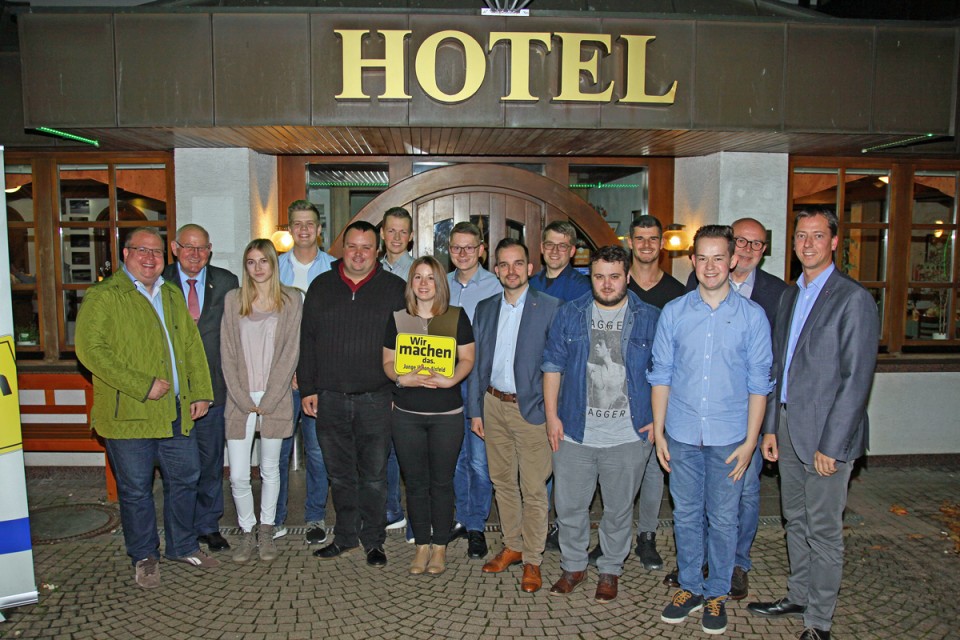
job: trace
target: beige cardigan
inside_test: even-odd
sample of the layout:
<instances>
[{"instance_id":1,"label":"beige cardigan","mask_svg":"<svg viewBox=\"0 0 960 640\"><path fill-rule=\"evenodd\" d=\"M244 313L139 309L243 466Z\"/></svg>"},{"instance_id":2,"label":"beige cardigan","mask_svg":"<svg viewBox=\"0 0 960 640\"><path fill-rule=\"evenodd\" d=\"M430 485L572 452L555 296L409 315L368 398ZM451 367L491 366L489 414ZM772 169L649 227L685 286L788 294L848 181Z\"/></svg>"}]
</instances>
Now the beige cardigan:
<instances>
[{"instance_id":1,"label":"beige cardigan","mask_svg":"<svg viewBox=\"0 0 960 640\"><path fill-rule=\"evenodd\" d=\"M259 405L262 411L259 430L263 438L288 438L293 432L292 381L299 357L302 304L301 295L294 288L282 287L286 300L279 317L275 335L275 347L267 387ZM245 361L240 338L240 289L235 289L226 295L221 330L221 364L227 388L225 408L225 429L227 439L244 439L247 417L256 407L250 397L247 365Z\"/></svg>"}]
</instances>

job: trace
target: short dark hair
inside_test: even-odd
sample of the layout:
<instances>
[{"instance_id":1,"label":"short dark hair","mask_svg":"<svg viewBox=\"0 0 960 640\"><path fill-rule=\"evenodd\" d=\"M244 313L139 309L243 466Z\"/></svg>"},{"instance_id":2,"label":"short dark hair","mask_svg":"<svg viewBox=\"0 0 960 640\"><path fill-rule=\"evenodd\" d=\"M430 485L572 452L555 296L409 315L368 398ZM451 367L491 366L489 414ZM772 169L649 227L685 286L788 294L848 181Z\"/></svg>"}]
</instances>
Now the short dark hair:
<instances>
[{"instance_id":1,"label":"short dark hair","mask_svg":"<svg viewBox=\"0 0 960 640\"><path fill-rule=\"evenodd\" d=\"M552 232L562 235L570 239L571 244L576 245L577 239L577 234L576 227L570 222L563 220L558 220L548 224L543 230L541 236L541 242L545 242L546 240L547 233Z\"/></svg>"},{"instance_id":2,"label":"short dark hair","mask_svg":"<svg viewBox=\"0 0 960 640\"><path fill-rule=\"evenodd\" d=\"M657 228L662 237L663 227L661 222L654 216L645 214L636 217L632 220L629 233L630 233L631 238L636 228Z\"/></svg>"},{"instance_id":3,"label":"short dark hair","mask_svg":"<svg viewBox=\"0 0 960 640\"><path fill-rule=\"evenodd\" d=\"M593 253L590 258L591 270L594 264L599 261L603 261L609 263L614 263L618 262L623 265L625 273L629 273L630 269L631 257L629 252L621 246L609 245L600 248Z\"/></svg>"},{"instance_id":4,"label":"short dark hair","mask_svg":"<svg viewBox=\"0 0 960 640\"><path fill-rule=\"evenodd\" d=\"M364 233L369 232L373 233L376 238L377 236L377 231L375 226L364 220L357 220L348 225L343 231L342 240L343 244L345 245L347 233L352 230L358 230Z\"/></svg>"},{"instance_id":5,"label":"short dark hair","mask_svg":"<svg viewBox=\"0 0 960 640\"><path fill-rule=\"evenodd\" d=\"M811 209L802 209L796 212L794 223L795 229L800 219L813 217L819 215L824 217L827 221L831 233L831 237L836 237L838 233L839 222L836 213L830 209L822 208L815 208Z\"/></svg>"},{"instance_id":6,"label":"short dark hair","mask_svg":"<svg viewBox=\"0 0 960 640\"><path fill-rule=\"evenodd\" d=\"M406 220L410 223L411 231L413 226L412 217L410 213L402 207L391 207L384 212L382 224L385 224L388 217L392 217Z\"/></svg>"},{"instance_id":7,"label":"short dark hair","mask_svg":"<svg viewBox=\"0 0 960 640\"><path fill-rule=\"evenodd\" d=\"M518 247L522 248L526 259L529 263L529 251L525 244L519 240L507 237L499 241L495 249L494 256L494 263L498 262L499 258L499 252L503 249L511 247Z\"/></svg>"},{"instance_id":8,"label":"short dark hair","mask_svg":"<svg viewBox=\"0 0 960 640\"><path fill-rule=\"evenodd\" d=\"M292 202L288 207L287 213L288 217L294 212L299 211L307 211L312 212L318 224L321 218L318 208L312 203L307 200L301 199Z\"/></svg>"},{"instance_id":9,"label":"short dark hair","mask_svg":"<svg viewBox=\"0 0 960 640\"><path fill-rule=\"evenodd\" d=\"M707 238L715 238L725 240L728 246L728 255L733 256L735 248L735 239L733 233L732 227L727 225L704 225L699 228L695 234L693 242L693 253L696 254L697 243L700 239Z\"/></svg>"}]
</instances>

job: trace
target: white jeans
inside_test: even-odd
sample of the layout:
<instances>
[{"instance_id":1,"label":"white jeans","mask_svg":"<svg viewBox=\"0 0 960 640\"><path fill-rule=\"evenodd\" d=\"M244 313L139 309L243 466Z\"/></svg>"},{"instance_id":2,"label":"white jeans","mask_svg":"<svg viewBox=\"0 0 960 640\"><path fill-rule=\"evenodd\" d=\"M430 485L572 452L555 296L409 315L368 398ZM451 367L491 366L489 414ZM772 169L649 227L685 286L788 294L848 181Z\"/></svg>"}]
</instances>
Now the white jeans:
<instances>
[{"instance_id":1,"label":"white jeans","mask_svg":"<svg viewBox=\"0 0 960 640\"><path fill-rule=\"evenodd\" d=\"M231 489L237 512L239 525L244 532L250 532L256 524L250 476L252 446L259 415L252 412L247 418L245 437L241 440L227 439L230 473ZM270 525L274 525L279 489L279 460L283 439L270 439L261 437L260 448L260 473L262 481L260 523ZM254 402L258 404L264 393L251 391L250 395Z\"/></svg>"}]
</instances>

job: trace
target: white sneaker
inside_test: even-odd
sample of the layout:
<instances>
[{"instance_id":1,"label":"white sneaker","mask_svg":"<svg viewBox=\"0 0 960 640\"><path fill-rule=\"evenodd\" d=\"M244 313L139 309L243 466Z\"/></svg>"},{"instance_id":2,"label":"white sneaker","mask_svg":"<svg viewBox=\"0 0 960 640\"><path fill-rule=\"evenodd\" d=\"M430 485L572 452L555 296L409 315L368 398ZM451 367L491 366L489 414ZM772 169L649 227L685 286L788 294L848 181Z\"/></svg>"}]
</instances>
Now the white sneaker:
<instances>
[{"instance_id":1,"label":"white sneaker","mask_svg":"<svg viewBox=\"0 0 960 640\"><path fill-rule=\"evenodd\" d=\"M276 540L287 535L288 531L286 527L281 524L275 527L273 532L272 539Z\"/></svg>"},{"instance_id":2,"label":"white sneaker","mask_svg":"<svg viewBox=\"0 0 960 640\"><path fill-rule=\"evenodd\" d=\"M405 517L401 517L400 519L392 522L387 523L386 530L394 530L402 528L407 525L407 521Z\"/></svg>"}]
</instances>

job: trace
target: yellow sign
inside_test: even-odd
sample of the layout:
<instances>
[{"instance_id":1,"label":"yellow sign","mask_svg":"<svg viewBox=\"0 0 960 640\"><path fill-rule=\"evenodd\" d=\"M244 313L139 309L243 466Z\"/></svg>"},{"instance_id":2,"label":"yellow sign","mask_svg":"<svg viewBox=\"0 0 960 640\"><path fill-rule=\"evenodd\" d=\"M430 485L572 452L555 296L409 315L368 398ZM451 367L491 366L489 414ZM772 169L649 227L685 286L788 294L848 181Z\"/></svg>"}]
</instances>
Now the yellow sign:
<instances>
[{"instance_id":1,"label":"yellow sign","mask_svg":"<svg viewBox=\"0 0 960 640\"><path fill-rule=\"evenodd\" d=\"M17 376L14 341L12 336L0 336L0 453L22 449L22 442L17 381Z\"/></svg>"},{"instance_id":2,"label":"yellow sign","mask_svg":"<svg viewBox=\"0 0 960 640\"><path fill-rule=\"evenodd\" d=\"M531 51L538 47L548 55L559 55L559 75L554 83L544 79L543 86L559 85L559 91L550 97L550 102L605 103L614 101L614 91L619 92L616 104L671 105L675 102L678 83L675 79L662 93L650 93L647 84L647 52L656 36L622 34L615 41L609 33L489 32L485 46L471 35L458 30L444 30L427 35L416 51L411 80L415 80L426 95L440 103L453 104L464 102L476 94L485 81L492 51L498 47L508 47L509 93L501 97L501 102L536 102L541 98L531 93L531 76L535 71L531 63ZM363 88L364 76L378 75L384 79L384 91L376 97L380 100L412 100L405 85L408 64L405 43L414 32L404 29L384 30L336 29L342 44L342 89L336 100L371 100ZM462 55L464 83L455 93L442 90L438 80L450 75L450 69L437 68L440 49L451 47ZM603 56L615 56L617 69L622 69L623 79L601 84L600 63ZM383 41L384 58L372 58L363 56L363 41L375 39Z\"/></svg>"},{"instance_id":3,"label":"yellow sign","mask_svg":"<svg viewBox=\"0 0 960 640\"><path fill-rule=\"evenodd\" d=\"M395 372L400 376L415 370L422 366L424 368L423 375L429 375L428 369L442 376L450 378L454 375L456 349L458 345L453 337L410 334L402 333L397 335L396 344Z\"/></svg>"}]
</instances>

